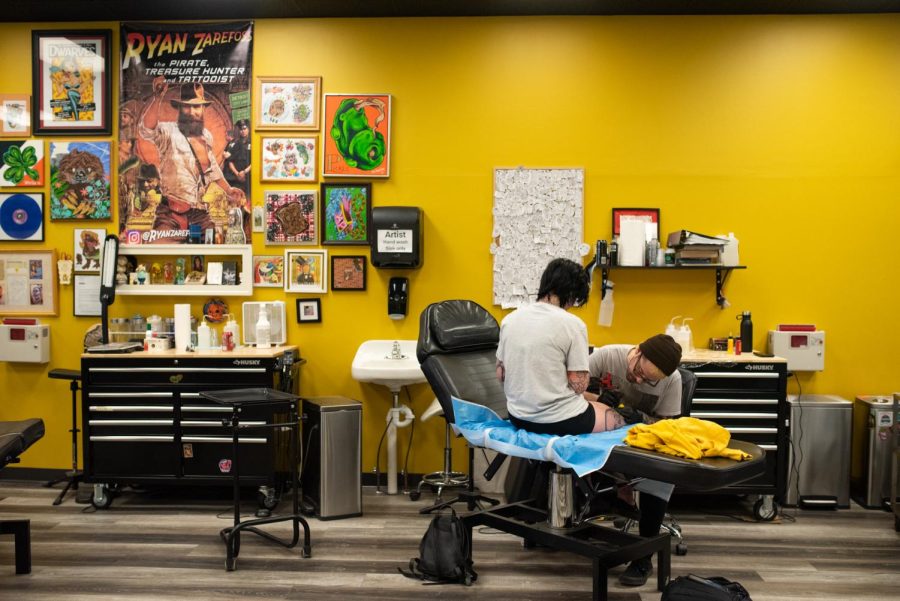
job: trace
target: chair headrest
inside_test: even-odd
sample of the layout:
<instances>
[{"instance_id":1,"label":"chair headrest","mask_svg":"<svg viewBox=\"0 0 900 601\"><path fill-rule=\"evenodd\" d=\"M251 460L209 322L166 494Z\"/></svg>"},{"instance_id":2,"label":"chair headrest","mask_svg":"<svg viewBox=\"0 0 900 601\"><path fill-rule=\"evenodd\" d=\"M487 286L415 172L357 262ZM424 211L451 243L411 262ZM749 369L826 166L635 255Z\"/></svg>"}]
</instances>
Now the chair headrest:
<instances>
[{"instance_id":1,"label":"chair headrest","mask_svg":"<svg viewBox=\"0 0 900 601\"><path fill-rule=\"evenodd\" d=\"M450 300L431 304L421 313L419 336L417 346L417 357L421 364L429 355L462 353L496 348L499 340L499 326L495 318L482 307L473 301L465 300Z\"/></svg>"}]
</instances>

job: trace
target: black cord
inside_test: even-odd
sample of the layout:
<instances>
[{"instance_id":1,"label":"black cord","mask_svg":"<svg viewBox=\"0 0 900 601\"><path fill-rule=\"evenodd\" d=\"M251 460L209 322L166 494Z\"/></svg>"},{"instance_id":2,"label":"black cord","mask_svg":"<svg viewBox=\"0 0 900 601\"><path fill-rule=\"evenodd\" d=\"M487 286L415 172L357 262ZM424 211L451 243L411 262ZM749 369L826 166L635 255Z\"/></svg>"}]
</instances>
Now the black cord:
<instances>
[{"instance_id":1,"label":"black cord","mask_svg":"<svg viewBox=\"0 0 900 601\"><path fill-rule=\"evenodd\" d=\"M390 413L390 417L388 420L379 442L376 453L376 463L375 467L376 477L376 488L380 487L380 457L381 447L389 427L393 423L393 419L394 415L392 411Z\"/></svg>"},{"instance_id":2,"label":"black cord","mask_svg":"<svg viewBox=\"0 0 900 601\"><path fill-rule=\"evenodd\" d=\"M790 373L794 378L798 388L797 400L798 414L797 420L791 419L791 430L793 431L796 426L797 430L797 445L794 444L794 437L792 432L791 438L791 451L796 454L796 459L791 467L791 472L795 477L796 507L794 515L799 511L801 503L800 500L800 466L803 460L802 443L803 434L802 423L802 414L803 410L802 401L802 387L796 372Z\"/></svg>"},{"instance_id":3,"label":"black cord","mask_svg":"<svg viewBox=\"0 0 900 601\"><path fill-rule=\"evenodd\" d=\"M300 472L298 477L302 479L302 474L304 473L306 465L309 455L309 450L312 440L312 434L319 428L319 424L315 424L309 431L307 437L307 441L306 448L304 451L301 444L301 449L302 455L301 459Z\"/></svg>"},{"instance_id":4,"label":"black cord","mask_svg":"<svg viewBox=\"0 0 900 601\"><path fill-rule=\"evenodd\" d=\"M409 489L408 482L408 463L410 452L412 447L415 428L415 416L412 416L410 434L406 452L403 471L404 473L404 485L407 490ZM412 399L408 387L404 387L410 407L412 404Z\"/></svg>"}]
</instances>

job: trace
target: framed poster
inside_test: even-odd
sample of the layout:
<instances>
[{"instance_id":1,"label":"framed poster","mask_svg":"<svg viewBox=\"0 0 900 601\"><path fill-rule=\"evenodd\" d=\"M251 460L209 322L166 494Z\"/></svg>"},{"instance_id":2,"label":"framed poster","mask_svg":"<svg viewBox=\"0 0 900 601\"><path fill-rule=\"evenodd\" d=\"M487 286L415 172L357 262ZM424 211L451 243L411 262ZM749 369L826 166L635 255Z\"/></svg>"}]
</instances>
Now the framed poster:
<instances>
[{"instance_id":1,"label":"framed poster","mask_svg":"<svg viewBox=\"0 0 900 601\"><path fill-rule=\"evenodd\" d=\"M327 292L327 250L292 250L285 250L285 266L286 274L284 283L285 291L290 292L300 292L323 293Z\"/></svg>"},{"instance_id":2,"label":"framed poster","mask_svg":"<svg viewBox=\"0 0 900 601\"><path fill-rule=\"evenodd\" d=\"M321 303L319 298L311 298L309 299L297 299L297 323L321 323Z\"/></svg>"},{"instance_id":3,"label":"framed poster","mask_svg":"<svg viewBox=\"0 0 900 601\"><path fill-rule=\"evenodd\" d=\"M324 130L322 171L323 177L335 176L346 177L387 178L390 174L390 156L391 96L387 94L324 94Z\"/></svg>"},{"instance_id":4,"label":"framed poster","mask_svg":"<svg viewBox=\"0 0 900 601\"><path fill-rule=\"evenodd\" d=\"M331 259L331 286L333 291L346 290L366 290L366 256L362 255L352 256L335 256L333 255Z\"/></svg>"},{"instance_id":5,"label":"framed poster","mask_svg":"<svg viewBox=\"0 0 900 601\"><path fill-rule=\"evenodd\" d=\"M32 96L34 100L33 121L34 134L74 135L95 134L102 135L111 133L111 60L110 29L97 30L32 30Z\"/></svg>"},{"instance_id":6,"label":"framed poster","mask_svg":"<svg viewBox=\"0 0 900 601\"><path fill-rule=\"evenodd\" d=\"M91 275L75 274L74 279L74 314L76 317L83 316L101 316L102 310L100 299L100 275Z\"/></svg>"},{"instance_id":7,"label":"framed poster","mask_svg":"<svg viewBox=\"0 0 900 601\"><path fill-rule=\"evenodd\" d=\"M45 181L44 141L32 139L30 140L0 140L0 186L30 187L43 186Z\"/></svg>"},{"instance_id":8,"label":"framed poster","mask_svg":"<svg viewBox=\"0 0 900 601\"><path fill-rule=\"evenodd\" d=\"M56 270L57 259L55 250L0 250L0 315L58 315L58 288Z\"/></svg>"},{"instance_id":9,"label":"framed poster","mask_svg":"<svg viewBox=\"0 0 900 601\"><path fill-rule=\"evenodd\" d=\"M77 141L65 142L55 141L50 143L50 220L109 220L111 216L110 165L111 143L107 141Z\"/></svg>"},{"instance_id":10,"label":"framed poster","mask_svg":"<svg viewBox=\"0 0 900 601\"><path fill-rule=\"evenodd\" d=\"M44 197L43 193L2 193L0 197L0 241L42 241L44 237L43 222L44 212L43 205Z\"/></svg>"},{"instance_id":11,"label":"framed poster","mask_svg":"<svg viewBox=\"0 0 900 601\"><path fill-rule=\"evenodd\" d=\"M318 243L319 234L318 193L314 190L296 190L294 191L267 191L265 198L265 224L266 244L291 244L314 245Z\"/></svg>"},{"instance_id":12,"label":"framed poster","mask_svg":"<svg viewBox=\"0 0 900 601\"><path fill-rule=\"evenodd\" d=\"M256 128L262 130L270 129L287 130L319 130L321 107L320 100L322 77L257 77L258 97L256 120Z\"/></svg>"},{"instance_id":13,"label":"framed poster","mask_svg":"<svg viewBox=\"0 0 900 601\"><path fill-rule=\"evenodd\" d=\"M74 240L73 244L74 252L74 271L79 272L100 272L100 257L102 246L106 236L106 230L102 229L84 229L76 228L74 231Z\"/></svg>"},{"instance_id":14,"label":"framed poster","mask_svg":"<svg viewBox=\"0 0 900 601\"><path fill-rule=\"evenodd\" d=\"M370 183L356 184L340 184L322 183L321 188L321 221L322 236L321 245L368 245L368 225L371 221L371 197L372 189Z\"/></svg>"},{"instance_id":15,"label":"framed poster","mask_svg":"<svg viewBox=\"0 0 900 601\"><path fill-rule=\"evenodd\" d=\"M636 220L656 224L656 239L659 240L660 228L659 224L660 218L660 210L655 208L612 208L612 233L613 237L620 235L620 224L623 219Z\"/></svg>"},{"instance_id":16,"label":"framed poster","mask_svg":"<svg viewBox=\"0 0 900 601\"><path fill-rule=\"evenodd\" d=\"M284 284L284 255L253 255L253 287L274 287L283 288Z\"/></svg>"},{"instance_id":17,"label":"framed poster","mask_svg":"<svg viewBox=\"0 0 900 601\"><path fill-rule=\"evenodd\" d=\"M0 137L29 137L31 133L31 95L13 94L0 94Z\"/></svg>"},{"instance_id":18,"label":"framed poster","mask_svg":"<svg viewBox=\"0 0 900 601\"><path fill-rule=\"evenodd\" d=\"M316 154L318 150L318 138L314 136L289 138L271 138L265 137L261 138L262 156L262 170L261 181L276 182L313 182L317 181Z\"/></svg>"}]
</instances>

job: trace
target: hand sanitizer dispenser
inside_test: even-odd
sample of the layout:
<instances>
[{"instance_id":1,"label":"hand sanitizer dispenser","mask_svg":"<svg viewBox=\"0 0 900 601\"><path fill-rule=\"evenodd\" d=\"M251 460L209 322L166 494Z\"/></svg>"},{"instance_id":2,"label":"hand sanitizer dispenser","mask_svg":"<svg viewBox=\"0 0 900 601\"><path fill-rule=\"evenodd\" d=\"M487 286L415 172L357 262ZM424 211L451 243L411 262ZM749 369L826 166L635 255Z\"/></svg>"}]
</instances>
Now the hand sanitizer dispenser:
<instances>
[{"instance_id":1,"label":"hand sanitizer dispenser","mask_svg":"<svg viewBox=\"0 0 900 601\"><path fill-rule=\"evenodd\" d=\"M395 207L373 207L372 214L371 260L373 266L377 268L419 268L422 264L422 210L417 207Z\"/></svg>"},{"instance_id":2,"label":"hand sanitizer dispenser","mask_svg":"<svg viewBox=\"0 0 900 601\"><path fill-rule=\"evenodd\" d=\"M388 297L388 313L390 318L394 320L399 320L404 318L407 312L408 298L408 289L409 283L407 278L403 277L394 277L389 280Z\"/></svg>"}]
</instances>

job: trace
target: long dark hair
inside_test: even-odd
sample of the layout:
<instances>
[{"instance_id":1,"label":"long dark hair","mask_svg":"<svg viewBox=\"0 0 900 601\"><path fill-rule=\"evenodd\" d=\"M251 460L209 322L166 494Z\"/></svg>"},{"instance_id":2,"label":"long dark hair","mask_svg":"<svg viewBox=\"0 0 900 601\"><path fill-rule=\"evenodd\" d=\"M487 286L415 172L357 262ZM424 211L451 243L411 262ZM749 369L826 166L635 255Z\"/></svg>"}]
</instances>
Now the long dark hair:
<instances>
[{"instance_id":1,"label":"long dark hair","mask_svg":"<svg viewBox=\"0 0 900 601\"><path fill-rule=\"evenodd\" d=\"M538 295L538 300L546 298L553 294L557 296L561 307L565 307L570 304L574 306L580 306L587 301L590 290L590 277L581 265L571 260L563 258L552 259L545 269L541 277Z\"/></svg>"}]
</instances>

